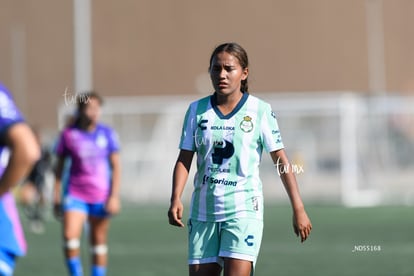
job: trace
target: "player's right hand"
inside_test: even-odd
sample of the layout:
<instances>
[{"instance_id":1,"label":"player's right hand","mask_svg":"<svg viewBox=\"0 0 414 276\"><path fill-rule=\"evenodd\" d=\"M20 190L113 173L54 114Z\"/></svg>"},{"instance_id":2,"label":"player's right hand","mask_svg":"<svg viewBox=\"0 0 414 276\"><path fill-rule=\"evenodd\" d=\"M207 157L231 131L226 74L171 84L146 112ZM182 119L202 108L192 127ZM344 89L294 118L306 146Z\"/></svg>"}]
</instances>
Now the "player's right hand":
<instances>
[{"instance_id":1,"label":"player's right hand","mask_svg":"<svg viewBox=\"0 0 414 276\"><path fill-rule=\"evenodd\" d=\"M174 200L176 201L172 201L170 207L168 211L169 224L179 227L184 227L184 223L182 222L183 210L184 208L182 202L179 200Z\"/></svg>"},{"instance_id":2,"label":"player's right hand","mask_svg":"<svg viewBox=\"0 0 414 276\"><path fill-rule=\"evenodd\" d=\"M58 220L61 220L63 216L63 212L62 205L61 203L54 203L53 209L55 218Z\"/></svg>"}]
</instances>

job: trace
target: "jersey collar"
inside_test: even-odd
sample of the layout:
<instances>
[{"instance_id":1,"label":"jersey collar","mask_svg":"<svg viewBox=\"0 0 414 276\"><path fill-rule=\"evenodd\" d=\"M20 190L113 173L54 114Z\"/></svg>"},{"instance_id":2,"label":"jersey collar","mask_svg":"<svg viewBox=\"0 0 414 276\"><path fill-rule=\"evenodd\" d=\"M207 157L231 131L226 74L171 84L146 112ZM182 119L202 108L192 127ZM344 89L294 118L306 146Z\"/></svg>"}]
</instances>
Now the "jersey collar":
<instances>
[{"instance_id":1,"label":"jersey collar","mask_svg":"<svg viewBox=\"0 0 414 276\"><path fill-rule=\"evenodd\" d=\"M217 105L216 98L216 93L210 96L210 101L213 108L215 112L220 119L228 119L230 118L239 111L247 100L249 93L244 91L242 97L236 106L229 114L225 115L220 111Z\"/></svg>"}]
</instances>

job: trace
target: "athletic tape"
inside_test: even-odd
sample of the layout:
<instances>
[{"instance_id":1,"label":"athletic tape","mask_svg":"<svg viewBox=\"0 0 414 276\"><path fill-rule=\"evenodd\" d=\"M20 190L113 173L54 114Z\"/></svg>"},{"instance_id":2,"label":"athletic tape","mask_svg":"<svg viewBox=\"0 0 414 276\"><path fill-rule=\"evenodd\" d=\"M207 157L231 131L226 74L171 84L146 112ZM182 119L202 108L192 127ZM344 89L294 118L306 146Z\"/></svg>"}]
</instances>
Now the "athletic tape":
<instances>
[{"instance_id":1,"label":"athletic tape","mask_svg":"<svg viewBox=\"0 0 414 276\"><path fill-rule=\"evenodd\" d=\"M80 246L80 240L78 239L70 239L66 241L66 248L69 249L78 249Z\"/></svg>"},{"instance_id":2,"label":"athletic tape","mask_svg":"<svg viewBox=\"0 0 414 276\"><path fill-rule=\"evenodd\" d=\"M108 250L108 248L106 244L99 244L101 245L96 245L92 247L92 253L98 255L103 255L107 254Z\"/></svg>"}]
</instances>

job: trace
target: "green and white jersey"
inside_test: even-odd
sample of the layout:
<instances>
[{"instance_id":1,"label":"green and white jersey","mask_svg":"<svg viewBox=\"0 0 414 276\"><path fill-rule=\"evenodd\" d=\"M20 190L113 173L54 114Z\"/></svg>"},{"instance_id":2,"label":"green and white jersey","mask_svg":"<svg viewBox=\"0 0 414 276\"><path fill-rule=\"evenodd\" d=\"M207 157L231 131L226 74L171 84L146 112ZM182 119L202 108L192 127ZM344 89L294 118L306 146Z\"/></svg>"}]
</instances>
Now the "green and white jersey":
<instances>
[{"instance_id":1,"label":"green and white jersey","mask_svg":"<svg viewBox=\"0 0 414 276\"><path fill-rule=\"evenodd\" d=\"M224 116L217 107L214 94L191 103L186 113L179 147L183 150L193 151L197 153L197 170L194 180L194 189L191 202L190 218L198 220L215 222L244 217L263 219L263 198L262 185L259 175L259 166L263 148L269 153L283 148L283 145L276 118L269 104L245 92L242 98L231 114Z\"/></svg>"}]
</instances>

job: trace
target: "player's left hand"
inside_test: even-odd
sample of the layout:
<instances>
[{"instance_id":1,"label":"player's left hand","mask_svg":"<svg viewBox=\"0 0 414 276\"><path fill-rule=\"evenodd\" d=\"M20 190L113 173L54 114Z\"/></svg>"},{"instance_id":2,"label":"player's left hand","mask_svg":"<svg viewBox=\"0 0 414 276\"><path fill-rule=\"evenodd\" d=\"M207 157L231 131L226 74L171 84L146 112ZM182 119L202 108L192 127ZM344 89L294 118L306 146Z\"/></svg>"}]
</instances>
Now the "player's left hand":
<instances>
[{"instance_id":1,"label":"player's left hand","mask_svg":"<svg viewBox=\"0 0 414 276\"><path fill-rule=\"evenodd\" d=\"M300 210L302 211L294 212L293 217L293 225L294 231L297 236L300 236L302 244L309 236L312 228L312 226L311 222L305 210Z\"/></svg>"},{"instance_id":2,"label":"player's left hand","mask_svg":"<svg viewBox=\"0 0 414 276\"><path fill-rule=\"evenodd\" d=\"M111 195L108 199L105 207L107 212L113 215L114 215L120 212L121 206L120 200L118 196Z\"/></svg>"}]
</instances>

